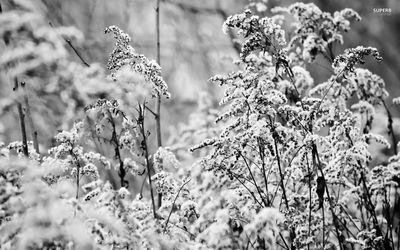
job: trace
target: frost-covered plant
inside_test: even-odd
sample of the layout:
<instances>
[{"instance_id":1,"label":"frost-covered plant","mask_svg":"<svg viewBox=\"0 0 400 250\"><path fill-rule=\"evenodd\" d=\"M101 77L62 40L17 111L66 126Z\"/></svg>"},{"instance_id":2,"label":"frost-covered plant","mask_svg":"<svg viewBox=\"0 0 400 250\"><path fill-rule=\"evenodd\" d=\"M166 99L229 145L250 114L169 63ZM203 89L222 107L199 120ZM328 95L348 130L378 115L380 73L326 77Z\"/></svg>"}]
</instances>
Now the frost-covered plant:
<instances>
[{"instance_id":1,"label":"frost-covered plant","mask_svg":"<svg viewBox=\"0 0 400 250\"><path fill-rule=\"evenodd\" d=\"M286 46L286 35L282 28L283 20L279 15L262 18L254 15L248 10L241 14L229 17L224 25L224 31L228 28L236 29L245 39L240 57L242 70L214 77L210 80L226 87L225 95L220 104L224 106L224 111L216 120L228 123L219 135L205 140L191 150L207 147L212 151L201 161L203 170L213 173L214 182L210 182L197 202L200 216L195 228L204 234L209 231L216 235L215 228L219 227L220 241L210 237L200 237L207 246L213 248L245 248L250 244L253 248L274 249L278 246L288 249L346 249L360 245L364 249L393 249L398 237L394 227L396 213L394 209L398 201L398 194L395 171L386 170L394 175L382 174L370 165L372 157L369 151L371 141L375 141L387 147L391 146L384 136L371 133L371 125L378 106L383 105L390 116L385 100L388 96L382 79L369 71L358 67L364 63L366 57L371 56L378 61L383 60L375 48L359 46L353 49L346 49L342 55L334 56L332 47L335 42L343 43L341 32L349 30L348 18L360 19L357 13L349 9L332 14L321 11L315 4L296 3L286 8L276 8L277 13L284 11L294 16L295 31ZM333 74L326 82L316 83L305 67L307 63L312 63L318 54L324 55L332 64ZM266 218L265 210L276 207L276 218L285 217L281 220ZM229 235L229 230L235 230L238 224L242 229L235 238L244 238L235 242ZM239 197L224 195L222 200L219 193L223 190L235 190ZM203 218L211 205L213 215L225 215L219 219L211 216L208 221ZM247 228L262 227L246 234ZM350 98L358 99L355 104L350 103ZM395 148L397 143L393 135L392 144ZM275 233L265 234L268 229ZM392 157L391 162L399 163ZM236 221L232 226L230 220Z\"/></svg>"},{"instance_id":2,"label":"frost-covered plant","mask_svg":"<svg viewBox=\"0 0 400 250\"><path fill-rule=\"evenodd\" d=\"M83 128L84 124L81 122L77 122L70 131L61 131L55 138L59 145L50 149L49 152L53 158L45 158L43 162L49 161L50 165L55 159L63 166L64 171L64 175L60 176L53 176L50 178L72 178L76 184L76 199L79 199L79 192L81 188L81 179L85 178L91 180L98 180L100 177L97 165L100 165L105 168L110 168L110 162L105 157L98 153L92 152L85 152L82 141L84 140Z\"/></svg>"},{"instance_id":3,"label":"frost-covered plant","mask_svg":"<svg viewBox=\"0 0 400 250\"><path fill-rule=\"evenodd\" d=\"M145 81L150 84L154 95L165 95L167 98L171 96L168 92L168 87L163 79L161 75L161 67L153 60L147 59L144 55L136 53L135 49L129 44L131 40L130 36L122 31L121 29L115 26L109 26L105 31L105 33L112 33L116 41L115 47L110 56L108 63L108 69L113 71L112 76L116 81L116 74L115 72L127 67L143 76Z\"/></svg>"}]
</instances>

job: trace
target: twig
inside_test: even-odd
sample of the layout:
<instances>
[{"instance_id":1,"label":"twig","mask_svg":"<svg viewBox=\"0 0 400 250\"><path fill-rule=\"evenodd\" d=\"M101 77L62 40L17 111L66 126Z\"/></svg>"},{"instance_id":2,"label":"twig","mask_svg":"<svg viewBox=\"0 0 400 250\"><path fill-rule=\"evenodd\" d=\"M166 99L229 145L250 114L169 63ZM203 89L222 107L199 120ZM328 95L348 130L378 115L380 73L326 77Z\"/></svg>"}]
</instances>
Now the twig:
<instances>
[{"instance_id":1,"label":"twig","mask_svg":"<svg viewBox=\"0 0 400 250\"><path fill-rule=\"evenodd\" d=\"M164 234L166 230L170 219L171 213L172 215L173 208L180 193L184 186L192 180L190 179L188 180L182 184L177 193L172 204L172 206L166 221L164 228Z\"/></svg>"},{"instance_id":2,"label":"twig","mask_svg":"<svg viewBox=\"0 0 400 250\"><path fill-rule=\"evenodd\" d=\"M65 41L78 57L85 66L90 67L90 63L89 65L83 58L79 52L74 46L71 41L71 40L64 37L63 38ZM53 25L50 21L49 24L53 29L54 27Z\"/></svg>"},{"instance_id":3,"label":"twig","mask_svg":"<svg viewBox=\"0 0 400 250\"><path fill-rule=\"evenodd\" d=\"M38 133L35 127L31 113L30 104L29 106L28 92L25 85L27 85L23 82L21 82L21 85L24 91L24 102L26 114L28 121L28 123L30 127L32 140L33 142L34 148L37 154L40 154L39 150L38 137Z\"/></svg>"},{"instance_id":4,"label":"twig","mask_svg":"<svg viewBox=\"0 0 400 250\"><path fill-rule=\"evenodd\" d=\"M155 112L145 105L144 104L144 108L148 110L155 118L157 115Z\"/></svg>"}]
</instances>

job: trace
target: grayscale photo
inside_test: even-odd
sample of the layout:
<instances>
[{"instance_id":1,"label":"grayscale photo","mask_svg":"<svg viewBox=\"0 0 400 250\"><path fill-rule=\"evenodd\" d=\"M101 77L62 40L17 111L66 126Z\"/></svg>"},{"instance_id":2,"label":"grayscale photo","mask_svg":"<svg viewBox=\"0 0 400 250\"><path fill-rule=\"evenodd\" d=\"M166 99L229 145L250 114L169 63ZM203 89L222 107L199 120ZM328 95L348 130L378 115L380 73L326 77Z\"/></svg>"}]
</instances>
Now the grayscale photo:
<instances>
[{"instance_id":1,"label":"grayscale photo","mask_svg":"<svg viewBox=\"0 0 400 250\"><path fill-rule=\"evenodd\" d=\"M0 0L0 250L400 250L400 0Z\"/></svg>"}]
</instances>

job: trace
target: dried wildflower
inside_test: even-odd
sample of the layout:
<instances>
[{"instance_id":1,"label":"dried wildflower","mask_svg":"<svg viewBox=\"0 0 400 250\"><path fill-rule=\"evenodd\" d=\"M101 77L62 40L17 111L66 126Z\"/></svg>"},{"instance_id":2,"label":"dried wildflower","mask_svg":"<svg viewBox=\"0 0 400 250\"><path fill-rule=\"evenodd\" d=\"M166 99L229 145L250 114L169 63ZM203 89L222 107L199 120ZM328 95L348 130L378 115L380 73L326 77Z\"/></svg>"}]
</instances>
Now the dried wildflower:
<instances>
[{"instance_id":1,"label":"dried wildflower","mask_svg":"<svg viewBox=\"0 0 400 250\"><path fill-rule=\"evenodd\" d=\"M109 26L105 31L105 33L112 33L116 41L115 47L110 56L108 63L108 69L114 72L118 71L125 65L129 65L132 70L139 73L144 76L144 78L151 86L153 90L153 94L163 95L169 99L170 95L168 91L168 87L161 75L161 67L153 60L149 60L143 55L137 54L133 47L129 44L131 40L130 36L122 31L121 29L115 26ZM113 76L116 81L115 72Z\"/></svg>"},{"instance_id":2,"label":"dried wildflower","mask_svg":"<svg viewBox=\"0 0 400 250\"><path fill-rule=\"evenodd\" d=\"M276 20L266 17L261 19L257 16L251 15L251 10L246 10L244 13L228 17L223 26L223 30L225 31L230 28L234 29L238 29L238 34L247 39L246 40L242 47L241 55L240 56L242 60L245 60L247 56L256 51L268 51L271 46L276 47L283 47L286 43L285 36L285 32L281 28L276 22Z\"/></svg>"},{"instance_id":3,"label":"dried wildflower","mask_svg":"<svg viewBox=\"0 0 400 250\"><path fill-rule=\"evenodd\" d=\"M383 60L376 48L359 46L358 47L345 50L344 54L342 54L336 57L332 65L333 68L336 74L342 73L346 74L350 72L353 72L355 68L354 67L358 64L363 64L365 63L364 59L365 57L370 55L379 62Z\"/></svg>"},{"instance_id":4,"label":"dried wildflower","mask_svg":"<svg viewBox=\"0 0 400 250\"><path fill-rule=\"evenodd\" d=\"M328 57L332 56L330 46L336 42L343 43L343 37L341 33L350 30L350 24L349 19L361 20L360 16L354 10L347 8L343 10L335 12L333 17L331 13L321 11L314 3L302 3L298 2L286 7L276 7L271 11L275 13L284 12L291 14L295 19L293 25L295 28L295 34L291 39L289 43L289 47L294 47L298 42L303 48L303 59L307 62L313 62L318 54L322 54Z\"/></svg>"}]
</instances>

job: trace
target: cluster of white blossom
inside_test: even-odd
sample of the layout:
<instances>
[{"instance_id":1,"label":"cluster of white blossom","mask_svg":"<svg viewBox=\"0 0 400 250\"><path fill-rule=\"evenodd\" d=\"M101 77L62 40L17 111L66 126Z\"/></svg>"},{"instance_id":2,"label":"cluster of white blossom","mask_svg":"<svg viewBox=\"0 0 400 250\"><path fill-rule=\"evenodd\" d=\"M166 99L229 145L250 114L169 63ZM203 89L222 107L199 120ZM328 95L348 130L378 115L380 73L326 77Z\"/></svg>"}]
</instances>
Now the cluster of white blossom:
<instances>
[{"instance_id":1,"label":"cluster of white blossom","mask_svg":"<svg viewBox=\"0 0 400 250\"><path fill-rule=\"evenodd\" d=\"M313 62L318 54L324 54L328 57L332 57L332 45L336 42L343 44L343 37L341 33L350 30L350 24L349 19L354 19L360 22L361 18L354 10L348 8L340 11L336 11L333 16L331 13L321 11L314 3L304 3L298 2L286 7L275 7L272 11L276 13L287 13L291 15L296 19L293 25L295 28L295 35L290 38L289 47L302 46L302 58L307 62Z\"/></svg>"},{"instance_id":2,"label":"cluster of white blossom","mask_svg":"<svg viewBox=\"0 0 400 250\"><path fill-rule=\"evenodd\" d=\"M248 55L255 51L268 51L272 47L281 47L286 44L285 35L284 31L275 19L267 17L261 18L252 14L250 10L247 10L243 13L231 16L224 22L223 29L226 34L227 29L231 28L238 29L238 34L245 38L246 40L243 44L241 54L240 56L242 60L245 60Z\"/></svg>"},{"instance_id":3,"label":"cluster of white blossom","mask_svg":"<svg viewBox=\"0 0 400 250\"><path fill-rule=\"evenodd\" d=\"M145 56L141 54L137 54L133 47L129 44L131 40L130 36L122 31L121 29L115 26L110 26L104 31L107 33L112 33L116 41L115 47L110 56L108 63L108 69L114 72L120 70L124 65L129 65L132 70L139 73L143 75L146 81L150 83L153 90L154 90L154 94L167 96L167 98L171 97L168 91L168 87L161 75L161 67L153 60L148 60ZM117 74L113 73L114 79Z\"/></svg>"}]
</instances>

